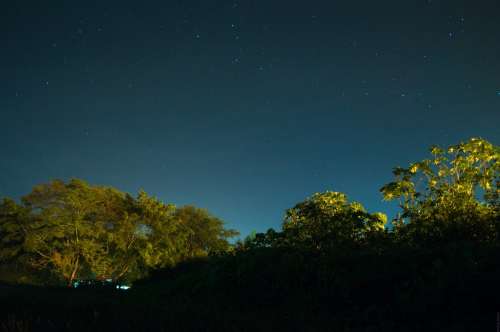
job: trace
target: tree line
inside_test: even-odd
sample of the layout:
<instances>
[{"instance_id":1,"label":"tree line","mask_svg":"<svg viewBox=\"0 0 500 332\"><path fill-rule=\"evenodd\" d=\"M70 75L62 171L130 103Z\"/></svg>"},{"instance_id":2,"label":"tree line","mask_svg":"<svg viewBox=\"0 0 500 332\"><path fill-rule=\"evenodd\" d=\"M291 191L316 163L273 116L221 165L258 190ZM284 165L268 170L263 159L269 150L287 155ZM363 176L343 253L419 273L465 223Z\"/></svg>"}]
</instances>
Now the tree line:
<instances>
[{"instance_id":1,"label":"tree line","mask_svg":"<svg viewBox=\"0 0 500 332\"><path fill-rule=\"evenodd\" d=\"M476 331L494 328L500 301L500 190L500 148L482 139L474 138L446 148L431 147L429 158L393 170L394 179L381 187L382 198L399 202L399 212L391 221L382 213L372 213L343 193L330 191L315 194L287 210L280 229L253 234L232 244L227 240L237 232L225 228L223 222L205 211L194 207L178 207L163 203L143 192L134 197L108 187L92 186L80 180L56 181L37 186L19 202L5 198L0 209L0 259L4 269L0 271L0 280L5 280L8 271L19 272L10 277L12 281L35 283L34 276L39 276L38 284L70 284L74 270L76 278L127 280L135 283L128 292L120 292L96 287L78 290L0 284L0 322L11 320L12 326L29 326L36 330L97 330L264 331Z\"/></svg>"},{"instance_id":2,"label":"tree line","mask_svg":"<svg viewBox=\"0 0 500 332\"><path fill-rule=\"evenodd\" d=\"M360 249L379 254L389 251L396 246L416 249L431 248L445 245L459 247L468 245L497 246L500 238L500 148L481 138L472 138L467 141L445 148L431 147L431 158L393 169L394 180L380 188L384 200L398 200L400 209L397 217L389 222L385 213L369 213L360 203L350 201L344 193L329 191L315 194L287 210L280 230L270 229L266 232L254 234L231 246L228 239L238 235L237 231L225 228L223 221L211 215L208 211L191 206L179 207L164 203L142 191L135 197L110 187L94 186L75 178L67 183L59 180L37 186L18 203L5 197L0 205L0 262L6 266L19 266L23 269L41 272L57 281L70 285L77 279L111 279L115 281L132 281L143 278L152 271L172 267L179 263L196 257L236 255L254 250L268 249L303 250L316 253L349 252Z\"/></svg>"},{"instance_id":3,"label":"tree line","mask_svg":"<svg viewBox=\"0 0 500 332\"><path fill-rule=\"evenodd\" d=\"M360 248L382 249L382 246L390 247L394 242L415 248L421 248L444 243L453 243L460 247L466 244L490 245L499 244L500 237L500 147L480 138L472 138L467 141L444 148L434 146L430 148L431 157L411 164L406 167L397 167L393 169L394 180L379 189L385 201L398 200L400 211L395 218L388 223L387 216L382 213L368 213L359 202L350 202L344 193L332 192L317 193L287 210L281 231L269 230L265 233L255 234L238 243L240 250L263 247L289 247L320 251Z\"/></svg>"},{"instance_id":4,"label":"tree line","mask_svg":"<svg viewBox=\"0 0 500 332\"><path fill-rule=\"evenodd\" d=\"M135 283L135 294L147 294L153 303L168 303L171 311L179 303L186 304L161 323L170 327L191 317L202 317L201 324L189 323L186 330L204 330L206 322L212 324L208 330L242 330L241 325L250 324L247 330L324 331L477 331L493 329L500 304L500 199L500 148L483 139L474 138L446 148L431 147L429 158L393 169L394 179L380 188L383 199L400 203L399 213L390 221L385 214L368 212L360 203L352 201L345 194L331 191L315 194L287 210L280 229L254 234L239 242L229 254L182 262L174 267L153 271L149 278Z\"/></svg>"}]
</instances>

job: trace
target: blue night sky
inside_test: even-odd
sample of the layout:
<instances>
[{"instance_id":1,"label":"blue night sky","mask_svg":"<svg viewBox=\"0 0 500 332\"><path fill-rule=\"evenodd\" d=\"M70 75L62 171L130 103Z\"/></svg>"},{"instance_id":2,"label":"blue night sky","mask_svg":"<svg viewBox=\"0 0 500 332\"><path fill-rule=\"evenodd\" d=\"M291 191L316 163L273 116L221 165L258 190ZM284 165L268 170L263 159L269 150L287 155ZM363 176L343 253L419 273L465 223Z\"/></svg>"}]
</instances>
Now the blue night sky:
<instances>
[{"instance_id":1,"label":"blue night sky","mask_svg":"<svg viewBox=\"0 0 500 332\"><path fill-rule=\"evenodd\" d=\"M164 201L178 205L191 204L206 208L245 236L253 230L264 231L270 227L279 228L285 210L314 193L329 190L345 192L353 200L363 203L368 210L395 214L396 206L383 202L377 189L392 179L391 168L427 157L427 149L431 144L450 145L477 135L499 145L500 141L500 33L499 6L495 1L426 0L412 1L293 1L251 0L233 1L54 1L12 1L0 4L0 195L17 198L29 192L34 185L54 179L81 178L93 184L109 185L134 194L141 188Z\"/></svg>"}]
</instances>

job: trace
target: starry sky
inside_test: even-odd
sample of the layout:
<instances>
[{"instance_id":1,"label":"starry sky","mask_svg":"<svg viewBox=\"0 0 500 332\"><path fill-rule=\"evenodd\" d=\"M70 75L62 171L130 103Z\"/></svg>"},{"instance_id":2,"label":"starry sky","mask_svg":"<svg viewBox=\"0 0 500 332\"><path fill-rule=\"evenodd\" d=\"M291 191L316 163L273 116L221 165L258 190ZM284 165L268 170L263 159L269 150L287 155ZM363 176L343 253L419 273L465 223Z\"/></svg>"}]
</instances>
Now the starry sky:
<instances>
[{"instance_id":1,"label":"starry sky","mask_svg":"<svg viewBox=\"0 0 500 332\"><path fill-rule=\"evenodd\" d=\"M141 188L166 202L195 205L206 208L245 235L281 225L284 210L316 192L328 190L345 192L351 199L362 202L369 211L383 211L392 216L397 207L383 201L378 189L392 179L391 168L424 158L430 144L450 145L477 135L500 145L500 4L488 0L346 1L217 0L111 1L10 1L0 4L0 196L19 197L29 192L33 185L55 179L83 178L93 184L110 185L134 194Z\"/></svg>"}]
</instances>

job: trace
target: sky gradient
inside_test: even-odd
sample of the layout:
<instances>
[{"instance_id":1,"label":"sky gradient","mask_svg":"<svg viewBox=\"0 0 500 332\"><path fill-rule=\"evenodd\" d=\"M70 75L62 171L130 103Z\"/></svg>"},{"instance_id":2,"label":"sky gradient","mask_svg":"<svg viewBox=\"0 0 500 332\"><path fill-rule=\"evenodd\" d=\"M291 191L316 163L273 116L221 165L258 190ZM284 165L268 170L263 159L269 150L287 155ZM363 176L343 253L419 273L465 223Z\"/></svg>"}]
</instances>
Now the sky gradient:
<instances>
[{"instance_id":1,"label":"sky gradient","mask_svg":"<svg viewBox=\"0 0 500 332\"><path fill-rule=\"evenodd\" d=\"M370 211L395 212L394 205L383 202L378 189L391 179L391 168L424 158L430 144L449 145L476 135L500 145L500 6L494 1L218 1L168 1L137 2L89 1L11 2L0 5L0 150L0 196L21 197L36 184L55 179L81 178L93 184L109 185L134 194L141 188L168 203L198 205L213 213L244 234L279 227L285 210L316 192L328 190L345 192L352 200L360 201Z\"/></svg>"}]
</instances>

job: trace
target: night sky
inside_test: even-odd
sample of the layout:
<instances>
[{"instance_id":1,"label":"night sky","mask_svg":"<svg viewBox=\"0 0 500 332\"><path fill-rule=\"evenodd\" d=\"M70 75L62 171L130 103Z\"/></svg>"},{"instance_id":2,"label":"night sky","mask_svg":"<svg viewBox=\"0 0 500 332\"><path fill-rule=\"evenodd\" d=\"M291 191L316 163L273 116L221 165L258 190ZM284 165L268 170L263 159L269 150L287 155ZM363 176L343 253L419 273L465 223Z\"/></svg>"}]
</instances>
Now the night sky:
<instances>
[{"instance_id":1,"label":"night sky","mask_svg":"<svg viewBox=\"0 0 500 332\"><path fill-rule=\"evenodd\" d=\"M394 213L396 207L383 201L378 189L392 179L391 168L427 157L427 149L431 144L449 145L476 135L500 144L500 4L495 1L424 0L414 1L249 1L50 1L7 1L0 5L0 196L21 197L36 184L59 178L79 177L93 184L110 185L134 194L141 188L162 200L180 205L191 204L206 208L243 234L279 227L285 210L316 192L329 190L346 192L351 199L362 202L368 210Z\"/></svg>"}]
</instances>

